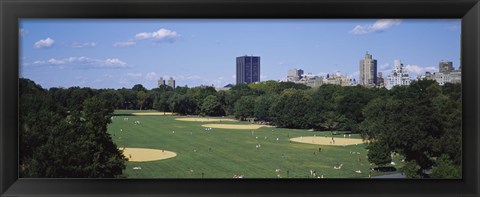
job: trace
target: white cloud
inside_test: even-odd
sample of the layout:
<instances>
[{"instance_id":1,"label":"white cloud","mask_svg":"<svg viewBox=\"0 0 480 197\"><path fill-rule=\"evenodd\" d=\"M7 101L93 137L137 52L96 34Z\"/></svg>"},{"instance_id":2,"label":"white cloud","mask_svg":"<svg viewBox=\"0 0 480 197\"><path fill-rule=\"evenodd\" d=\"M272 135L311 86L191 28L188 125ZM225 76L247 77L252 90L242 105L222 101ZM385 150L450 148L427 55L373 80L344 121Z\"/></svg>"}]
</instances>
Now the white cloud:
<instances>
[{"instance_id":1,"label":"white cloud","mask_svg":"<svg viewBox=\"0 0 480 197\"><path fill-rule=\"evenodd\" d=\"M138 78L143 76L143 74L141 73L134 73L128 72L130 73L126 73L126 76L131 77Z\"/></svg>"},{"instance_id":2,"label":"white cloud","mask_svg":"<svg viewBox=\"0 0 480 197\"><path fill-rule=\"evenodd\" d=\"M191 75L183 76L185 75L180 75L178 76L171 76L176 80L200 80L203 78L197 75ZM164 77L164 79L168 79L168 77Z\"/></svg>"},{"instance_id":3,"label":"white cloud","mask_svg":"<svg viewBox=\"0 0 480 197\"><path fill-rule=\"evenodd\" d=\"M127 63L126 63L122 61L117 58L112 58L114 59L107 59L104 61L99 61L99 62L102 66L109 67L117 68L118 67L123 67L127 66Z\"/></svg>"},{"instance_id":4,"label":"white cloud","mask_svg":"<svg viewBox=\"0 0 480 197\"><path fill-rule=\"evenodd\" d=\"M260 75L260 79L263 80L269 79L268 78L268 76L262 75Z\"/></svg>"},{"instance_id":5,"label":"white cloud","mask_svg":"<svg viewBox=\"0 0 480 197\"><path fill-rule=\"evenodd\" d=\"M94 42L87 42L83 43L76 42L72 43L71 47L74 48L92 48L96 47L96 43Z\"/></svg>"},{"instance_id":6,"label":"white cloud","mask_svg":"<svg viewBox=\"0 0 480 197\"><path fill-rule=\"evenodd\" d=\"M384 70L390 67L390 64L389 63L385 63L379 66L381 67L378 67L382 70Z\"/></svg>"},{"instance_id":7,"label":"white cloud","mask_svg":"<svg viewBox=\"0 0 480 197\"><path fill-rule=\"evenodd\" d=\"M127 47L131 46L136 45L136 42L132 41L126 41L124 42L116 42L112 45L115 47Z\"/></svg>"},{"instance_id":8,"label":"white cloud","mask_svg":"<svg viewBox=\"0 0 480 197\"><path fill-rule=\"evenodd\" d=\"M423 67L416 65L407 65L405 68L410 72L417 75L424 74L426 73L424 72L437 72L437 69L434 67Z\"/></svg>"},{"instance_id":9,"label":"white cloud","mask_svg":"<svg viewBox=\"0 0 480 197\"><path fill-rule=\"evenodd\" d=\"M55 42L54 40L49 37L48 37L45 39L37 41L34 45L34 48L40 48L51 47Z\"/></svg>"},{"instance_id":10,"label":"white cloud","mask_svg":"<svg viewBox=\"0 0 480 197\"><path fill-rule=\"evenodd\" d=\"M23 37L28 33L25 29L21 28L20 30L19 28L19 34L22 38Z\"/></svg>"},{"instance_id":11,"label":"white cloud","mask_svg":"<svg viewBox=\"0 0 480 197\"><path fill-rule=\"evenodd\" d=\"M351 78L359 79L360 77L360 72L358 71L356 71L352 73L349 75L349 78L353 79Z\"/></svg>"},{"instance_id":12,"label":"white cloud","mask_svg":"<svg viewBox=\"0 0 480 197\"><path fill-rule=\"evenodd\" d=\"M117 58L109 58L104 60L91 58L83 56L79 56L81 57L71 57L60 59L58 59L52 58L46 61L42 60L38 60L33 62L34 65L59 65L63 66L65 65L74 66L78 68L88 69L95 68L127 68L132 67L132 66L121 60Z\"/></svg>"},{"instance_id":13,"label":"white cloud","mask_svg":"<svg viewBox=\"0 0 480 197\"><path fill-rule=\"evenodd\" d=\"M51 60L50 58L47 62L48 64L52 64L56 65L65 64L65 61L61 60L57 60L53 58Z\"/></svg>"},{"instance_id":14,"label":"white cloud","mask_svg":"<svg viewBox=\"0 0 480 197\"><path fill-rule=\"evenodd\" d=\"M165 41L174 42L179 36L179 34L175 31L170 30L162 28L155 32L144 32L138 33L135 35L135 39L140 40L150 39L156 41L160 42L161 41Z\"/></svg>"},{"instance_id":15,"label":"white cloud","mask_svg":"<svg viewBox=\"0 0 480 197\"><path fill-rule=\"evenodd\" d=\"M154 72L150 72L145 75L146 80L151 81L155 81L159 79L159 76Z\"/></svg>"},{"instance_id":16,"label":"white cloud","mask_svg":"<svg viewBox=\"0 0 480 197\"><path fill-rule=\"evenodd\" d=\"M350 32L350 33L358 35L362 34L366 34L376 32L380 32L384 31L389 28L393 27L393 26L401 24L401 20L399 19L379 19L381 20L377 20L374 24L366 25L358 25L353 28Z\"/></svg>"}]
</instances>

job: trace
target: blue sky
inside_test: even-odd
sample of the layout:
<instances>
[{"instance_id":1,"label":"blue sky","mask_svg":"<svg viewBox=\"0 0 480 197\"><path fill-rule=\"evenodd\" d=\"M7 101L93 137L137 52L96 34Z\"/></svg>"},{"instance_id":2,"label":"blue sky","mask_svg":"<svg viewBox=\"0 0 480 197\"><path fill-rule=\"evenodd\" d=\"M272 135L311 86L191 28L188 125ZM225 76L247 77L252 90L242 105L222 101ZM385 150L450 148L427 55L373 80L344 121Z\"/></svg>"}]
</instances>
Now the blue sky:
<instances>
[{"instance_id":1,"label":"blue sky","mask_svg":"<svg viewBox=\"0 0 480 197\"><path fill-rule=\"evenodd\" d=\"M395 59L400 59L414 77L427 71L438 72L438 63L442 60L452 61L456 69L460 64L460 31L461 21L456 19L440 20L404 20L394 19L344 20L281 20L277 19L265 20L202 20L198 19L128 20L70 19L66 20L50 19L22 19L20 23L20 76L31 79L46 88L76 86L98 88L130 88L139 83L150 89L156 87L159 77L174 77L178 86L212 85L219 87L235 82L236 57L244 55L261 56L261 81L285 79L289 69L300 68L309 73L322 76L339 71L358 80L359 70L359 63L367 50L378 62L378 71L383 71L385 77L389 72Z\"/></svg>"}]
</instances>

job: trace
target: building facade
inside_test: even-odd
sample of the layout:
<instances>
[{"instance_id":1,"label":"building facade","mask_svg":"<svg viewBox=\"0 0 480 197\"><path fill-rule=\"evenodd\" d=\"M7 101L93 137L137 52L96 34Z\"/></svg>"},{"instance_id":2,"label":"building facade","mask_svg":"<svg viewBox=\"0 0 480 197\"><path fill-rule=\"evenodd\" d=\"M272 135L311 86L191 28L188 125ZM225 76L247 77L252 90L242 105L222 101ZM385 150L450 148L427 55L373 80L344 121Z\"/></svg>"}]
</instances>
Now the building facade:
<instances>
[{"instance_id":1,"label":"building facade","mask_svg":"<svg viewBox=\"0 0 480 197\"><path fill-rule=\"evenodd\" d=\"M460 65L459 69L454 69L453 64L451 61L446 61L442 60L439 64L439 72L435 73L426 72L425 75L423 75L416 78L419 80L435 80L439 85L443 85L447 83L461 83L461 67Z\"/></svg>"},{"instance_id":2,"label":"building facade","mask_svg":"<svg viewBox=\"0 0 480 197\"><path fill-rule=\"evenodd\" d=\"M261 81L260 80L260 57L258 56L242 56L236 58L236 84L247 84L257 82Z\"/></svg>"},{"instance_id":3,"label":"building facade","mask_svg":"<svg viewBox=\"0 0 480 197\"><path fill-rule=\"evenodd\" d=\"M439 62L439 72L444 74L448 74L454 70L453 65L454 64L450 61L447 61L443 60Z\"/></svg>"},{"instance_id":4,"label":"building facade","mask_svg":"<svg viewBox=\"0 0 480 197\"><path fill-rule=\"evenodd\" d=\"M299 81L302 77L303 74L304 76L304 71L301 69L297 69L296 68L288 70L287 77L287 81L296 82L294 81Z\"/></svg>"},{"instance_id":5,"label":"building facade","mask_svg":"<svg viewBox=\"0 0 480 197\"><path fill-rule=\"evenodd\" d=\"M171 88L175 89L175 79L174 81L173 77L169 77L171 78L168 80L168 86L173 87Z\"/></svg>"},{"instance_id":6,"label":"building facade","mask_svg":"<svg viewBox=\"0 0 480 197\"><path fill-rule=\"evenodd\" d=\"M162 85L166 85L165 80L164 81L163 77L159 77L161 78L158 80L158 87L160 87Z\"/></svg>"},{"instance_id":7,"label":"building facade","mask_svg":"<svg viewBox=\"0 0 480 197\"><path fill-rule=\"evenodd\" d=\"M388 80L386 86L387 89L391 89L394 86L399 86L410 85L411 81L410 77L409 76L408 70L403 67L403 65L400 60L395 60L394 63L394 67L391 72L392 73L388 76Z\"/></svg>"},{"instance_id":8,"label":"building facade","mask_svg":"<svg viewBox=\"0 0 480 197\"><path fill-rule=\"evenodd\" d=\"M360 60L360 85L367 87L373 87L377 85L377 60L372 58L372 55L367 52L366 53L364 59Z\"/></svg>"},{"instance_id":9,"label":"building facade","mask_svg":"<svg viewBox=\"0 0 480 197\"><path fill-rule=\"evenodd\" d=\"M380 87L385 87L385 80L384 80L382 72L378 72L377 81L377 86Z\"/></svg>"},{"instance_id":10,"label":"building facade","mask_svg":"<svg viewBox=\"0 0 480 197\"><path fill-rule=\"evenodd\" d=\"M352 82L347 75L343 75L339 72L338 72L334 74L327 74L327 77L323 80L323 84L328 84L344 86L351 86Z\"/></svg>"}]
</instances>

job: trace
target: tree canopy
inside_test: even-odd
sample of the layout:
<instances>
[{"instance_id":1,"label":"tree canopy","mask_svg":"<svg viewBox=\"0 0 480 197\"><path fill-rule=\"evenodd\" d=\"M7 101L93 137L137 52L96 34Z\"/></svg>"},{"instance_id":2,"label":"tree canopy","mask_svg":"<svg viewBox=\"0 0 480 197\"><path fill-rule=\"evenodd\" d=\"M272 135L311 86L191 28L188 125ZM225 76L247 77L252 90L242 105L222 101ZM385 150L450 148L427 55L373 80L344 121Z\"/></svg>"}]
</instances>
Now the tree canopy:
<instances>
[{"instance_id":1,"label":"tree canopy","mask_svg":"<svg viewBox=\"0 0 480 197\"><path fill-rule=\"evenodd\" d=\"M54 152L63 143L73 139L80 139L87 143L71 142L72 146L77 146L91 154L106 150L106 154L96 154L95 158L89 158L87 153L81 157L93 161L88 167L98 169L97 163L108 162L112 177L121 174L123 159L106 132L106 125L110 123L110 116L114 109L136 109L143 110L152 109L164 112L172 112L185 115L229 116L241 119L254 116L257 120L266 121L277 127L297 129L312 129L316 131L341 131L359 133L369 142L369 161L379 166L388 164L391 160L390 153L395 151L405 157L405 171L409 177L428 177L424 170L434 168L436 173L432 176L456 177L461 170L461 117L461 84L446 84L442 86L431 80L414 81L408 86L396 86L389 90L382 88L366 88L359 86L345 87L327 84L316 88L290 82L267 81L258 83L236 85L227 90L217 91L210 86L172 88L165 85L149 90L139 83L130 89L96 89L75 87L67 88L51 88L47 91L29 79L20 79L21 149L26 156L20 159L24 175L33 176L33 171L52 176L60 173L47 170L49 166L55 163L42 163L40 158L50 158L47 153ZM57 154L58 160L64 162L67 158ZM445 169L455 169L454 174L447 174ZM73 148L69 154L79 154ZM96 174L88 176L108 176L105 174Z\"/></svg>"}]
</instances>

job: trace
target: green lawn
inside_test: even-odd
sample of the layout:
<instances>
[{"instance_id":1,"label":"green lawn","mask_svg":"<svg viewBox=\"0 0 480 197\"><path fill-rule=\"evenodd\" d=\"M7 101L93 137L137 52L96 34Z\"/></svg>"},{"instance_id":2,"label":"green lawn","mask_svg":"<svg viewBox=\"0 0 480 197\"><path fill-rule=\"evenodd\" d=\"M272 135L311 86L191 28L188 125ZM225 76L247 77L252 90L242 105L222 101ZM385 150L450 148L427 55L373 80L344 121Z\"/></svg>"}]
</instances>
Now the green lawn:
<instances>
[{"instance_id":1,"label":"green lawn","mask_svg":"<svg viewBox=\"0 0 480 197\"><path fill-rule=\"evenodd\" d=\"M145 148L163 149L173 151L177 153L176 157L164 160L147 162L128 162L125 174L130 178L202 178L202 172L204 178L232 178L234 174L243 175L247 178L275 178L279 176L283 178L309 178L311 169L315 170L318 176L322 175L326 178L347 178L368 177L368 169L372 167L366 159L367 151L365 145L337 146L326 146L290 142L288 138L304 136L331 136L331 132L316 132L304 130L272 128L261 128L254 131L254 136L250 130L213 129L206 133L201 125L208 123L196 122L176 121L177 116L125 116L131 113L140 111L117 110L114 114L122 114L113 118L113 122L109 125L108 130L118 147ZM245 122L222 122L222 124L249 124ZM332 167L343 164L342 169L337 170ZM261 144L261 148L256 151L255 144ZM351 155L349 151L360 152L360 154ZM142 170L132 170L136 166L140 166ZM371 176L383 175L387 173L375 173ZM133 124L135 120L141 121L140 125ZM395 163L400 164L400 158L396 158ZM123 117L129 117L129 121L124 121ZM351 137L360 138L359 134ZM354 172L361 169L361 174ZM320 147L322 153L317 153ZM361 162L357 161L360 156ZM280 169L279 173L274 171Z\"/></svg>"}]
</instances>

